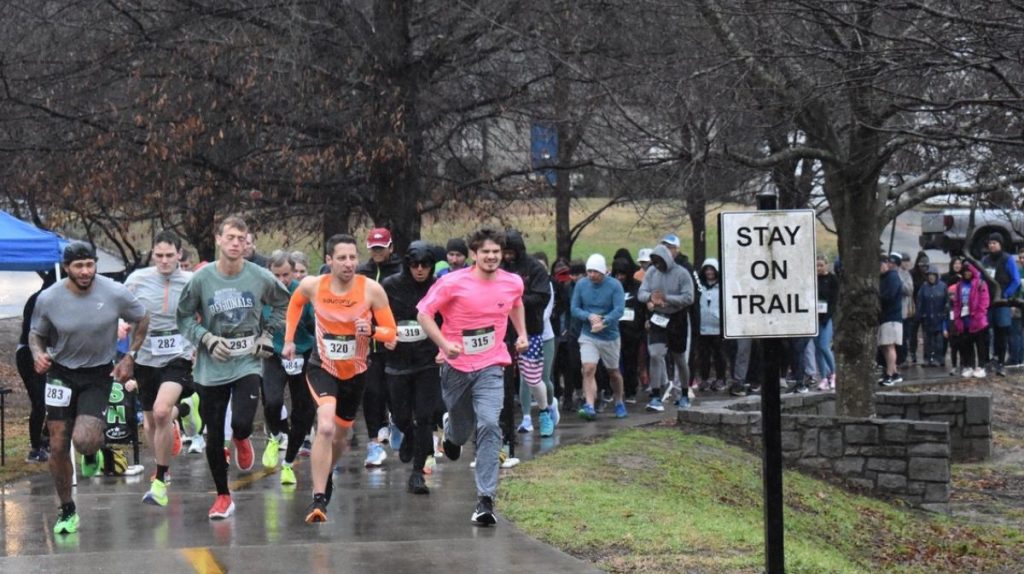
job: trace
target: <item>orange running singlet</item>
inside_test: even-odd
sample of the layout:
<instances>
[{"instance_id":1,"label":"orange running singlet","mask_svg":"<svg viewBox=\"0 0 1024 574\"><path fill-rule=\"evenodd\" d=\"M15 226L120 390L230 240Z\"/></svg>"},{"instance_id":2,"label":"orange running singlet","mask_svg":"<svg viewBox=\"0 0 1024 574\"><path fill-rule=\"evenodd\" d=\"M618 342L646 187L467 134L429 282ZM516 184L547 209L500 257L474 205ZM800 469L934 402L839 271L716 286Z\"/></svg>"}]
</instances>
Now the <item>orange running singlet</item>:
<instances>
[{"instance_id":1,"label":"orange running singlet","mask_svg":"<svg viewBox=\"0 0 1024 574\"><path fill-rule=\"evenodd\" d=\"M339 380L348 380L366 370L370 337L356 335L355 321L362 318L370 320L372 316L371 307L365 298L366 277L357 274L353 277L352 284L348 292L342 295L331 292L331 274L321 276L313 304L316 320L316 342L310 364L319 364L321 368Z\"/></svg>"}]
</instances>

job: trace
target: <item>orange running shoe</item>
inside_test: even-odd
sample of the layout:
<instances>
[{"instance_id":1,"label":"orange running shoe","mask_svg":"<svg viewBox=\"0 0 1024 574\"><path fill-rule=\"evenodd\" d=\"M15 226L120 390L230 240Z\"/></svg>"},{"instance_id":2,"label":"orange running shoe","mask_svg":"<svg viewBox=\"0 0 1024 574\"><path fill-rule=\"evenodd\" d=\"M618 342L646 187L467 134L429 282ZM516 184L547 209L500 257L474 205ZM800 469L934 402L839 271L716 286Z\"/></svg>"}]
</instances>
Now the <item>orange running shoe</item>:
<instances>
[{"instance_id":1,"label":"orange running shoe","mask_svg":"<svg viewBox=\"0 0 1024 574\"><path fill-rule=\"evenodd\" d=\"M239 470L248 471L253 468L255 459L254 450L250 439L247 438L242 440L236 439L232 439L235 446L236 463Z\"/></svg>"},{"instance_id":2,"label":"orange running shoe","mask_svg":"<svg viewBox=\"0 0 1024 574\"><path fill-rule=\"evenodd\" d=\"M172 456L178 456L182 449L182 439L180 429L177 421L173 421L172 424L173 431Z\"/></svg>"},{"instance_id":3,"label":"orange running shoe","mask_svg":"<svg viewBox=\"0 0 1024 574\"><path fill-rule=\"evenodd\" d=\"M213 505L209 511L208 516L211 520L220 519L225 519L231 516L234 512L235 506L230 495L217 495L217 496Z\"/></svg>"},{"instance_id":4,"label":"orange running shoe","mask_svg":"<svg viewBox=\"0 0 1024 574\"><path fill-rule=\"evenodd\" d=\"M304 521L308 524L327 522L327 512L326 508L327 504L326 498L322 494L314 495L313 501L307 509L307 514Z\"/></svg>"}]
</instances>

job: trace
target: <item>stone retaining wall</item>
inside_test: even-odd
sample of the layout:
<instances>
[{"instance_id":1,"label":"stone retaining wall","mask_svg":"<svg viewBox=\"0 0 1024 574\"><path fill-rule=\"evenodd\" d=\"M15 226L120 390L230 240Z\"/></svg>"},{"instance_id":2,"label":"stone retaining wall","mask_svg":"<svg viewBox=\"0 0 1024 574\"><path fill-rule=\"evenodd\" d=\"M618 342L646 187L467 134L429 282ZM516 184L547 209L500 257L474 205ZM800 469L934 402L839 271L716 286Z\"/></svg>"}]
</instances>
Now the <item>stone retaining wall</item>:
<instances>
[{"instance_id":1,"label":"stone retaining wall","mask_svg":"<svg viewBox=\"0 0 1024 574\"><path fill-rule=\"evenodd\" d=\"M984 458L991 454L991 397L986 395L927 393L916 394L876 393L879 418L864 419L835 416L835 398L833 393L783 396L782 443L784 460L796 466L833 475L851 486L903 500L916 507L941 512L948 511L950 471L951 462ZM748 397L721 408L700 406L679 411L679 421L685 425L746 440L761 435L759 397Z\"/></svg>"}]
</instances>

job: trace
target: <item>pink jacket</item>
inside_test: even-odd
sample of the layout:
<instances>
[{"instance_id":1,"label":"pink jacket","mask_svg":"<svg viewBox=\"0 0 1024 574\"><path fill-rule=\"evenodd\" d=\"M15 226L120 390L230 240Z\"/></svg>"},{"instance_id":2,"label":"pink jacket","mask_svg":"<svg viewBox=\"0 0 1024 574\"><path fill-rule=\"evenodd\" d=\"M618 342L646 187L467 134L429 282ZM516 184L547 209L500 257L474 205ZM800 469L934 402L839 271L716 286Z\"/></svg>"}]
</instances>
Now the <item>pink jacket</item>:
<instances>
[{"instance_id":1,"label":"pink jacket","mask_svg":"<svg viewBox=\"0 0 1024 574\"><path fill-rule=\"evenodd\" d=\"M988 328L988 310L990 302L990 298L987 284L980 277L980 273L976 268L965 261L965 266L970 265L972 276L968 304L970 321L969 330L973 334ZM963 281L960 281L950 289L953 293L952 310L956 334L962 334L964 330L961 318L961 311L962 307L961 296Z\"/></svg>"}]
</instances>

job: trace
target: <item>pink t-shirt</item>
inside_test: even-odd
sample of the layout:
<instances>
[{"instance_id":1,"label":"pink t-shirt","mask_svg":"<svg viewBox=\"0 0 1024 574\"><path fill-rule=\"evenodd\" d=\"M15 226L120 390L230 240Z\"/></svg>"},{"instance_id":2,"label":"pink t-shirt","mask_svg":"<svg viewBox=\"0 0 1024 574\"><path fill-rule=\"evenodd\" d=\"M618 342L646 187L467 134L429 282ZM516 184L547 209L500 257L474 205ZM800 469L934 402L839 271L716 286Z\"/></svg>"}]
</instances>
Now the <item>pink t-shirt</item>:
<instances>
[{"instance_id":1,"label":"pink t-shirt","mask_svg":"<svg viewBox=\"0 0 1024 574\"><path fill-rule=\"evenodd\" d=\"M427 294L417 305L418 311L431 316L440 313L443 319L441 330L446 341L463 345L463 353L454 359L446 359L450 366L462 372L472 372L491 366L507 366L512 362L504 341L512 308L522 306L523 283L520 276L499 269L493 280L478 279L471 267L446 274L436 281Z\"/></svg>"}]
</instances>

